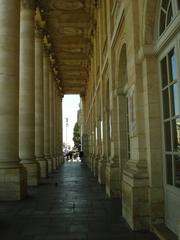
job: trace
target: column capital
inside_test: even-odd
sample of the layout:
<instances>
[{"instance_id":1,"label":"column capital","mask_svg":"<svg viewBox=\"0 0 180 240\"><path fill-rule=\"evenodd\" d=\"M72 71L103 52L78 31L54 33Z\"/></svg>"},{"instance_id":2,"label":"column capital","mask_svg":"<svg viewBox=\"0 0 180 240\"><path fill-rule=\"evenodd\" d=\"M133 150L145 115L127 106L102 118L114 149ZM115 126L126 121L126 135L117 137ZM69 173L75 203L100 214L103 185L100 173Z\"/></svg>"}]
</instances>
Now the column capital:
<instances>
[{"instance_id":1,"label":"column capital","mask_svg":"<svg viewBox=\"0 0 180 240\"><path fill-rule=\"evenodd\" d=\"M60 100L62 103L64 96L61 92L60 94Z\"/></svg>"},{"instance_id":2,"label":"column capital","mask_svg":"<svg viewBox=\"0 0 180 240\"><path fill-rule=\"evenodd\" d=\"M38 25L40 24L36 24L35 27L35 38L39 39L43 39L44 33L44 29L40 26Z\"/></svg>"},{"instance_id":3,"label":"column capital","mask_svg":"<svg viewBox=\"0 0 180 240\"><path fill-rule=\"evenodd\" d=\"M47 58L49 58L49 54L50 52L49 47L46 45L44 45L44 53Z\"/></svg>"},{"instance_id":4,"label":"column capital","mask_svg":"<svg viewBox=\"0 0 180 240\"><path fill-rule=\"evenodd\" d=\"M35 10L35 0L21 0L21 6L24 10L25 9Z\"/></svg>"}]
</instances>

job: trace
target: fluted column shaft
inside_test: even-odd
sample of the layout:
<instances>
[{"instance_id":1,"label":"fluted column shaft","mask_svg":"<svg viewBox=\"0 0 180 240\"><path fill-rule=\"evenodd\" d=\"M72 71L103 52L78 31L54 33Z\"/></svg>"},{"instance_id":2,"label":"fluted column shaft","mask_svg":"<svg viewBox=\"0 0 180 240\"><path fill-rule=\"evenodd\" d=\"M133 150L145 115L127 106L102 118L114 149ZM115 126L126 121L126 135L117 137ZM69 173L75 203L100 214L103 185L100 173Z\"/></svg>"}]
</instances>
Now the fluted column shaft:
<instances>
[{"instance_id":1,"label":"fluted column shaft","mask_svg":"<svg viewBox=\"0 0 180 240\"><path fill-rule=\"evenodd\" d=\"M47 167L47 162L44 157L44 104L43 73L43 44L42 40L43 38L43 34L42 29L37 26L35 32L35 153L36 159L39 163L40 167L40 176L43 178L47 177L48 168Z\"/></svg>"},{"instance_id":2,"label":"fluted column shaft","mask_svg":"<svg viewBox=\"0 0 180 240\"><path fill-rule=\"evenodd\" d=\"M57 90L56 93L56 100L57 116L56 114L57 120L57 166L59 166L61 161L61 154L60 149L61 149L60 145L61 147L60 138L60 101L59 90Z\"/></svg>"},{"instance_id":3,"label":"fluted column shaft","mask_svg":"<svg viewBox=\"0 0 180 240\"><path fill-rule=\"evenodd\" d=\"M56 98L56 85L54 80L53 85L53 132L54 144L53 149L54 147L53 154L53 170L56 170L57 168L57 110L56 106L57 108L56 103L57 105Z\"/></svg>"},{"instance_id":4,"label":"fluted column shaft","mask_svg":"<svg viewBox=\"0 0 180 240\"><path fill-rule=\"evenodd\" d=\"M58 145L59 149L59 160L60 164L62 164L64 160L63 151L63 146L62 131L62 97L60 92L60 96L58 98L58 109L59 109L58 113L59 117L58 116L59 130L59 147Z\"/></svg>"},{"instance_id":5,"label":"fluted column shaft","mask_svg":"<svg viewBox=\"0 0 180 240\"><path fill-rule=\"evenodd\" d=\"M54 102L53 85L54 78L51 68L50 70L50 80L49 78L50 82L49 88L50 104L50 154L52 161L52 167L53 169L53 165L54 149Z\"/></svg>"},{"instance_id":6,"label":"fluted column shaft","mask_svg":"<svg viewBox=\"0 0 180 240\"><path fill-rule=\"evenodd\" d=\"M28 185L37 185L39 176L39 167L38 163L35 159L35 51L34 28L34 18L35 12L34 5L34 1L26 0L21 0L21 6L20 29L20 100L19 125L20 129L19 136L20 157L22 161L22 164L26 167L28 178Z\"/></svg>"},{"instance_id":7,"label":"fluted column shaft","mask_svg":"<svg viewBox=\"0 0 180 240\"><path fill-rule=\"evenodd\" d=\"M56 152L57 156L56 158L57 168L59 165L59 112L58 97L58 87L56 90Z\"/></svg>"},{"instance_id":8,"label":"fluted column shaft","mask_svg":"<svg viewBox=\"0 0 180 240\"><path fill-rule=\"evenodd\" d=\"M50 86L50 70L48 54L48 49L46 48L44 48L43 63L43 75L44 87L43 85L44 91L44 152L45 158L48 162L48 172L49 174L52 170L52 160L50 157L50 96L49 92Z\"/></svg>"},{"instance_id":9,"label":"fluted column shaft","mask_svg":"<svg viewBox=\"0 0 180 240\"><path fill-rule=\"evenodd\" d=\"M25 169L19 163L19 39L20 17L20 0L0 0L0 70L0 177L0 200L18 200L25 196L26 192L26 180Z\"/></svg>"},{"instance_id":10,"label":"fluted column shaft","mask_svg":"<svg viewBox=\"0 0 180 240\"><path fill-rule=\"evenodd\" d=\"M57 89L55 86L55 104L54 102L55 106L55 148L56 160L58 157L58 124L57 120L59 119L57 119L58 115L57 102L57 96L58 92L57 94ZM56 161L56 168L57 166L57 159Z\"/></svg>"}]
</instances>

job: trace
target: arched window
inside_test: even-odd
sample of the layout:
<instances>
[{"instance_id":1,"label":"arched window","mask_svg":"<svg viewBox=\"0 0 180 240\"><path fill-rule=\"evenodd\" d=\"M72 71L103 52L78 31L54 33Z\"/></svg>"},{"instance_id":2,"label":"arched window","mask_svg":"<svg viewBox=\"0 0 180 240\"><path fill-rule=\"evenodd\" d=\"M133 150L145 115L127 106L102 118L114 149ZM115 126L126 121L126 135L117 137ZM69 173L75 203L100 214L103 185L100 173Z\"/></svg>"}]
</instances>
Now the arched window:
<instances>
[{"instance_id":1,"label":"arched window","mask_svg":"<svg viewBox=\"0 0 180 240\"><path fill-rule=\"evenodd\" d=\"M163 32L167 29L169 25L173 20L177 13L180 9L180 1L178 0L162 0L161 3L160 17L159 26L159 36L161 36Z\"/></svg>"}]
</instances>

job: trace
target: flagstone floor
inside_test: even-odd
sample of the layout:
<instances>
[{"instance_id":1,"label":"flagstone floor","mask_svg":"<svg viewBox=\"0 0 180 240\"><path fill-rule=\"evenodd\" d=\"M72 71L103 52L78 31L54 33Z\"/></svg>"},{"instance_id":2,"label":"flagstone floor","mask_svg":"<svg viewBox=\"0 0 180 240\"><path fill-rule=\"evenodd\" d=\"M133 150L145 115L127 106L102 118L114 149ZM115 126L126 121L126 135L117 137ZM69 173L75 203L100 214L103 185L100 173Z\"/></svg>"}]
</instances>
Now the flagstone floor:
<instances>
[{"instance_id":1,"label":"flagstone floor","mask_svg":"<svg viewBox=\"0 0 180 240\"><path fill-rule=\"evenodd\" d=\"M106 196L104 187L98 184L97 179L94 177L86 166L78 162L68 162L63 165L48 178L44 180L38 187L32 187L28 189L29 194L27 198L21 201L11 202L0 202L0 240L159 240L154 234L147 232L133 232L121 216L121 199L110 199Z\"/></svg>"}]
</instances>

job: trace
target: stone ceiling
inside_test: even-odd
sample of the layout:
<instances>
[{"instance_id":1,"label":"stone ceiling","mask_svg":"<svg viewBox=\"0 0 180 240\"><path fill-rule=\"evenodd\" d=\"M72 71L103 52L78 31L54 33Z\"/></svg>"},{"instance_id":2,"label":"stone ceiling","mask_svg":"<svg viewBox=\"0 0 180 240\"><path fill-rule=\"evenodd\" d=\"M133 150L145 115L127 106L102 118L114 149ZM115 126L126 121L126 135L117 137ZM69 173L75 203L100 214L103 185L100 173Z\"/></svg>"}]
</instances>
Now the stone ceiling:
<instances>
[{"instance_id":1,"label":"stone ceiling","mask_svg":"<svg viewBox=\"0 0 180 240\"><path fill-rule=\"evenodd\" d=\"M92 49L91 36L92 28L94 20L93 13L94 8L96 0L40 0L39 3L41 13L46 23L46 27L49 35L49 40L52 45L52 47L56 61L58 72L58 76L61 81L61 86L64 94L77 94L84 95L86 88L88 77L89 56Z\"/></svg>"}]
</instances>

